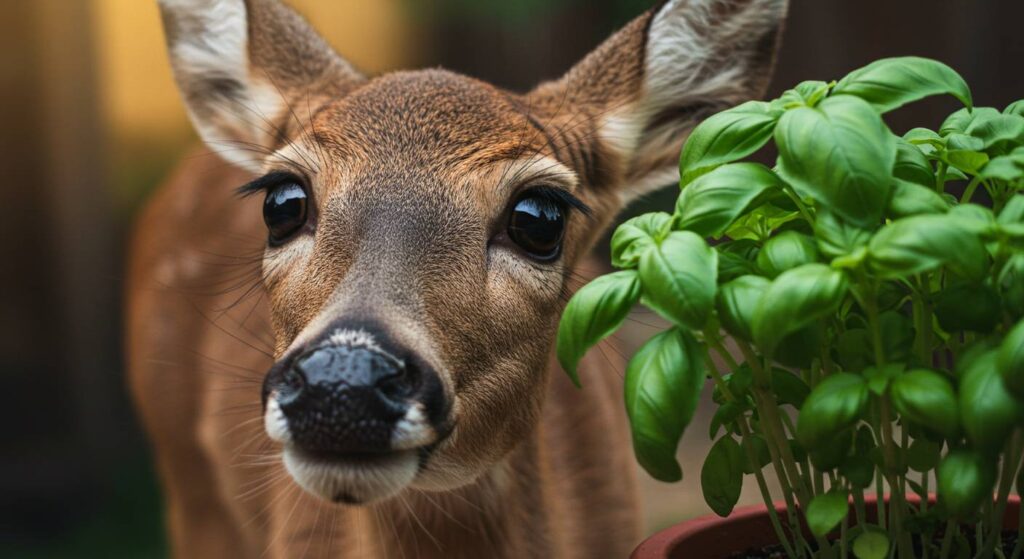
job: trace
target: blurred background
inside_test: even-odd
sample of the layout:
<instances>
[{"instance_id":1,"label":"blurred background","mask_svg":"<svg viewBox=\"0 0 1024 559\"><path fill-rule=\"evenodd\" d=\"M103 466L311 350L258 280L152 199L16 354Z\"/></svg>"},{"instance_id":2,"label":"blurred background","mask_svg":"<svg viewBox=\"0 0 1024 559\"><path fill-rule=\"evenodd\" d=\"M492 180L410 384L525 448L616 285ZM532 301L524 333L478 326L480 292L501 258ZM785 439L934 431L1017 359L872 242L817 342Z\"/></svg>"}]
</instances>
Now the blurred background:
<instances>
[{"instance_id":1,"label":"blurred background","mask_svg":"<svg viewBox=\"0 0 1024 559\"><path fill-rule=\"evenodd\" d=\"M0 263L0 380L4 389L0 420L4 453L0 454L0 557L165 557L159 494L148 455L124 389L121 342L124 247L134 213L185 151L197 143L171 80L155 0L0 0L0 167L7 177L0 188ZM442 65L519 91L558 76L611 32L655 2L646 0L290 0L339 50L365 72ZM1000 107L1024 96L1024 38L1019 31L1024 5L1020 0L793 0L771 96L804 79L833 79L878 57L913 54L937 58L956 68L971 85L977 104ZM699 471L707 439L707 417L698 417L679 449L687 479L669 487L644 478L648 531L707 511L699 492ZM932 99L892 113L889 123L898 134L913 126L936 127L956 103L948 99ZM674 197L670 188L639 210L670 206ZM622 337L637 345L651 330L633 325ZM747 490L743 500L753 502L757 495Z\"/></svg>"}]
</instances>

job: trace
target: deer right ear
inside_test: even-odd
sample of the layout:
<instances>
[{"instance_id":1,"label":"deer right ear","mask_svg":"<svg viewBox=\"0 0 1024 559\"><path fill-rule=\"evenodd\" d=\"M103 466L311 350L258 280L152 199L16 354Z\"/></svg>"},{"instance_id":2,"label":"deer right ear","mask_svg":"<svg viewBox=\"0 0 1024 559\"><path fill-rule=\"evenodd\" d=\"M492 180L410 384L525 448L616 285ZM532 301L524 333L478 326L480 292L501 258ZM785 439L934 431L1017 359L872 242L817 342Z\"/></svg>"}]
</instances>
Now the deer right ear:
<instances>
[{"instance_id":1,"label":"deer right ear","mask_svg":"<svg viewBox=\"0 0 1024 559\"><path fill-rule=\"evenodd\" d=\"M326 99L344 95L366 79L335 53L298 14L275 0L159 0L174 76L185 100L190 118L204 141L224 158L248 170L258 170L262 157L253 157L253 151L263 155L285 142L290 121L294 124L295 114L307 114Z\"/></svg>"},{"instance_id":2,"label":"deer right ear","mask_svg":"<svg viewBox=\"0 0 1024 559\"><path fill-rule=\"evenodd\" d=\"M557 81L541 85L528 96L529 106L554 133L558 144L581 152L574 160L584 161L597 170L596 175L606 175L609 168L617 171L620 198L625 202L653 189L678 181L678 158L684 139L700 120L717 111L762 95L770 77L788 0L665 0L620 30Z\"/></svg>"}]
</instances>

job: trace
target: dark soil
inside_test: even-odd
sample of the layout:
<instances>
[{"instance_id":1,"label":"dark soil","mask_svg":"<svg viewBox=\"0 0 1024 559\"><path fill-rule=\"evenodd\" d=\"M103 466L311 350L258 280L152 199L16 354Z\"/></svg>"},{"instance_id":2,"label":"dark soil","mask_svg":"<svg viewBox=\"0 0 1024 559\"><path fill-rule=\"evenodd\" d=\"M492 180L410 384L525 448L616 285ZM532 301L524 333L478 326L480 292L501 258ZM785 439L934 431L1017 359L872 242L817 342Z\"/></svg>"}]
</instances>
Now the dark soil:
<instances>
[{"instance_id":1,"label":"dark soil","mask_svg":"<svg viewBox=\"0 0 1024 559\"><path fill-rule=\"evenodd\" d=\"M727 559L788 559L782 547L778 545L773 545L758 549L752 549L730 555ZM1010 557L1018 539L1018 533L1015 531L1004 531L1002 535L1002 549L1005 557ZM966 534L971 545L971 550L968 556L973 557L976 551L974 546L975 540L972 530L965 530ZM919 543L915 541L915 550L916 554L920 555ZM941 533L936 539L936 545L941 544ZM953 550L949 557L957 557L956 549ZM854 557L851 552L850 557Z\"/></svg>"}]
</instances>

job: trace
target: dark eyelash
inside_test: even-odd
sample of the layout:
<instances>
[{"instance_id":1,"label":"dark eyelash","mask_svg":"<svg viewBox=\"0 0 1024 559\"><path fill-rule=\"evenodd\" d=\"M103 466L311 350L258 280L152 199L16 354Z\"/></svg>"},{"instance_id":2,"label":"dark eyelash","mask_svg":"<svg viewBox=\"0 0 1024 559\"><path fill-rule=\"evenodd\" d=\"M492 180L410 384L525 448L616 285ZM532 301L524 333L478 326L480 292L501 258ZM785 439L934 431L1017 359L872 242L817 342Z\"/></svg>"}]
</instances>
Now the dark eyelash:
<instances>
[{"instance_id":1,"label":"dark eyelash","mask_svg":"<svg viewBox=\"0 0 1024 559\"><path fill-rule=\"evenodd\" d=\"M561 188L541 185L525 191L530 195L538 196L552 202L562 204L578 211L589 218L593 212L591 208L578 198L569 192Z\"/></svg>"},{"instance_id":2,"label":"dark eyelash","mask_svg":"<svg viewBox=\"0 0 1024 559\"><path fill-rule=\"evenodd\" d=\"M275 171L256 179L236 189L236 194L241 197L247 197L270 189L285 183L296 183L302 185L305 181L293 173L285 171Z\"/></svg>"}]
</instances>

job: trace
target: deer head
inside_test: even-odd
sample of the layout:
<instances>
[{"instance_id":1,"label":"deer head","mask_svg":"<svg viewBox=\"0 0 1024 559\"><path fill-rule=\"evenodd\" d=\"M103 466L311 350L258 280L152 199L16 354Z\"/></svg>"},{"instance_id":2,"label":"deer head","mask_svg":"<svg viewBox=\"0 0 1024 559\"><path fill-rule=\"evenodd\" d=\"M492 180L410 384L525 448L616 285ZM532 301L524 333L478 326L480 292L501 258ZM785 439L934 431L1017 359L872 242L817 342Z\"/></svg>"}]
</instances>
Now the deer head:
<instances>
[{"instance_id":1,"label":"deer head","mask_svg":"<svg viewBox=\"0 0 1024 559\"><path fill-rule=\"evenodd\" d=\"M572 268L627 201L676 180L678 153L689 130L704 116L762 93L770 73L787 0L670 0L638 17L559 79L520 95L444 70L422 70L365 78L336 54L295 13L274 0L160 0L175 75L197 130L212 148L259 177L240 190L263 195L268 238L262 271L276 339L276 362L264 378L263 397L267 436L282 443L284 464L299 485L325 499L363 504L393 495L408 487L443 491L469 483L497 465L535 429L546 388L551 345Z\"/></svg>"}]
</instances>

